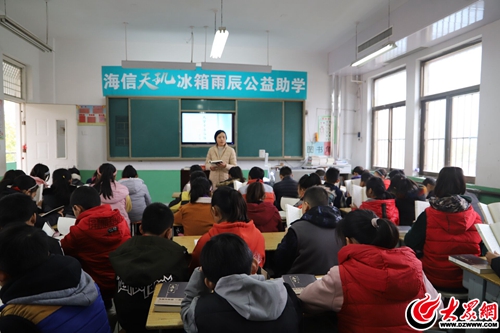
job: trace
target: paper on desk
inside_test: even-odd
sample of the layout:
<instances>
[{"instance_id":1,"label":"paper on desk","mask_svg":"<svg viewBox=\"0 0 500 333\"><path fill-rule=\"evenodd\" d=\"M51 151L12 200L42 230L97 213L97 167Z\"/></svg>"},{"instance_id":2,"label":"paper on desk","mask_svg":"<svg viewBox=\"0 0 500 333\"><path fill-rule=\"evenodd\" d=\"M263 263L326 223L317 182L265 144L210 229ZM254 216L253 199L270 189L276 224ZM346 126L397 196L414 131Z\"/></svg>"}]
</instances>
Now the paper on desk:
<instances>
[{"instance_id":1,"label":"paper on desk","mask_svg":"<svg viewBox=\"0 0 500 333\"><path fill-rule=\"evenodd\" d=\"M196 246L199 239L194 239L194 245Z\"/></svg>"},{"instance_id":2,"label":"paper on desk","mask_svg":"<svg viewBox=\"0 0 500 333\"><path fill-rule=\"evenodd\" d=\"M52 237L54 233L54 231L48 223L44 223L43 227L42 228L43 231L50 237Z\"/></svg>"},{"instance_id":3,"label":"paper on desk","mask_svg":"<svg viewBox=\"0 0 500 333\"><path fill-rule=\"evenodd\" d=\"M301 209L288 204L287 203L285 210L285 212L287 227L290 227L290 224L295 221L301 218L302 216L302 211Z\"/></svg>"}]
</instances>

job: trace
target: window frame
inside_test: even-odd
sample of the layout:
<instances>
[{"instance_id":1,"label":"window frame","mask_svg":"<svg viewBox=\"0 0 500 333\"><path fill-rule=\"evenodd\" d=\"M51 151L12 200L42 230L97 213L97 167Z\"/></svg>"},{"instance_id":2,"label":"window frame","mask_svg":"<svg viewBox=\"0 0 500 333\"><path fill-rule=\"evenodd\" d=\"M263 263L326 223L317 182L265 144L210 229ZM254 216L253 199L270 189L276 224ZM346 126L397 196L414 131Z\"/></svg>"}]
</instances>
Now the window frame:
<instances>
[{"instance_id":1,"label":"window frame","mask_svg":"<svg viewBox=\"0 0 500 333\"><path fill-rule=\"evenodd\" d=\"M14 102L21 103L26 103L27 99L26 92L27 94L27 77L26 72L27 66L5 55L2 55L2 65L3 67L3 62L6 62L12 65L21 69L21 98L9 95L4 93L4 99L7 100ZM2 74L2 78L3 80L3 76Z\"/></svg>"},{"instance_id":2,"label":"window frame","mask_svg":"<svg viewBox=\"0 0 500 333\"><path fill-rule=\"evenodd\" d=\"M426 103L432 101L445 100L446 104L445 146L444 150L445 154L443 167L451 165L451 155L452 109L453 98L461 95L465 95L473 93L480 93L480 84L457 89L431 95L424 96L425 74L425 67L426 63L449 54L457 52L478 44L483 44L481 39L469 42L448 50L430 58L421 61L420 66L420 114L419 163L419 175L437 177L438 173L427 171L424 170L425 156L425 128L427 113ZM475 182L475 177L469 176L465 176L466 182L474 184Z\"/></svg>"},{"instance_id":3,"label":"window frame","mask_svg":"<svg viewBox=\"0 0 500 333\"><path fill-rule=\"evenodd\" d=\"M393 109L400 107L406 107L406 98L402 101L395 102L383 105L375 106L375 93L376 95L375 85L375 81L402 71L406 71L406 67L401 67L377 77L372 80L372 112L372 119L371 152L372 150L371 159L371 165L373 169L383 168L392 169L392 143L393 121ZM388 109L389 113L388 140L388 155L387 166L379 166L375 165L375 123L376 112ZM405 140L406 143L406 137Z\"/></svg>"}]
</instances>

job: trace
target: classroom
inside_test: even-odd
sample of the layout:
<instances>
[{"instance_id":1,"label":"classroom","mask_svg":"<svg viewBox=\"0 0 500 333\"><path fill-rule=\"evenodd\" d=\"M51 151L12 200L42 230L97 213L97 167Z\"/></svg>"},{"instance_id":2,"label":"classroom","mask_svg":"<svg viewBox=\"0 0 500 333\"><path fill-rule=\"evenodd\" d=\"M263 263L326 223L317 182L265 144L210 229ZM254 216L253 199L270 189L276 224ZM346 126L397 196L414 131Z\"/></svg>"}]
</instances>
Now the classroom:
<instances>
[{"instance_id":1,"label":"classroom","mask_svg":"<svg viewBox=\"0 0 500 333\"><path fill-rule=\"evenodd\" d=\"M0 53L3 58L3 71L0 78L0 176L9 170L22 169L28 174L36 163L48 164L50 169L78 167L83 183L104 163L113 163L119 175L128 164L132 165L148 187L153 202L169 203L182 188L181 174L194 164L204 165L211 138L202 143L184 137L190 129L182 124L183 116L206 111L231 114L228 142L235 148L239 166L246 178L252 167L261 167L267 176L286 165L301 174L310 172L301 169L317 159L349 166L349 172L340 172L345 180L358 164L372 171L380 168L403 170L408 177L420 184L428 176L436 178L441 168L454 165L463 169L468 188L484 205L500 201L500 150L498 146L498 80L500 73L500 0L314 0L310 1L292 0L194 0L190 1L134 0L5 0L0 6ZM238 75L231 91L213 80L204 93L195 77ZM231 32L219 59L210 58L214 33L220 26ZM292 83L285 93L276 88L268 94L247 89L255 77L259 82ZM169 88L169 74L175 84L177 91ZM22 28L8 28L10 20ZM127 85L127 77L138 79L131 85ZM368 60L359 65L354 64L368 56ZM117 121L125 117L123 128Z\"/></svg>"}]
</instances>

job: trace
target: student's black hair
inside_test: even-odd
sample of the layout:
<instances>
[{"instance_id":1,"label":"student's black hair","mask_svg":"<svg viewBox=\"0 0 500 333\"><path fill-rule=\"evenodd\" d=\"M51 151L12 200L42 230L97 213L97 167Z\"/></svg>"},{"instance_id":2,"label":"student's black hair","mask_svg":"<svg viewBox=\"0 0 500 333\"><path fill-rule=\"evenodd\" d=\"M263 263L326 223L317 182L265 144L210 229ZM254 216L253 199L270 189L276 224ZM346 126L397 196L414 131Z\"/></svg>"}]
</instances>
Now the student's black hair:
<instances>
[{"instance_id":1,"label":"student's black hair","mask_svg":"<svg viewBox=\"0 0 500 333\"><path fill-rule=\"evenodd\" d=\"M71 173L66 169L57 169L53 172L52 179L52 183L51 188L56 198L59 203L64 205L68 205L70 201L71 191Z\"/></svg>"},{"instance_id":2,"label":"student's black hair","mask_svg":"<svg viewBox=\"0 0 500 333\"><path fill-rule=\"evenodd\" d=\"M389 191L397 196L400 186L400 182L407 177L401 174L397 174L390 178L390 185L388 191Z\"/></svg>"},{"instance_id":3,"label":"student's black hair","mask_svg":"<svg viewBox=\"0 0 500 333\"><path fill-rule=\"evenodd\" d=\"M389 249L393 249L398 244L399 238L399 231L395 224L388 220L379 218L371 210L356 210L347 214L338 224L336 228L339 237L342 243L346 244L346 237L348 238L355 239L358 243L376 246ZM371 221L377 219L373 222Z\"/></svg>"},{"instance_id":4,"label":"student's black hair","mask_svg":"<svg viewBox=\"0 0 500 333\"><path fill-rule=\"evenodd\" d=\"M148 233L155 235L159 235L163 233L166 229L172 228L174 219L173 213L171 211L165 204L161 203L152 203L146 207L143 213L142 220L142 228L143 232Z\"/></svg>"},{"instance_id":5,"label":"student's black hair","mask_svg":"<svg viewBox=\"0 0 500 333\"><path fill-rule=\"evenodd\" d=\"M374 173L378 174L380 177L385 178L387 177L387 171L385 169L381 168L376 170L375 171Z\"/></svg>"},{"instance_id":6,"label":"student's black hair","mask_svg":"<svg viewBox=\"0 0 500 333\"><path fill-rule=\"evenodd\" d=\"M193 164L195 165L191 165L190 169L189 174L191 174L196 171L203 171L203 168L198 164Z\"/></svg>"},{"instance_id":7,"label":"student's black hair","mask_svg":"<svg viewBox=\"0 0 500 333\"><path fill-rule=\"evenodd\" d=\"M76 205L80 206L85 210L93 208L101 205L101 201L100 196L96 189L92 187L86 186L81 186L73 191L70 200L70 204L72 207Z\"/></svg>"},{"instance_id":8,"label":"student's black hair","mask_svg":"<svg viewBox=\"0 0 500 333\"><path fill-rule=\"evenodd\" d=\"M369 170L366 170L362 172L360 180L361 183L365 183L366 185L366 183L370 178L374 177Z\"/></svg>"},{"instance_id":9,"label":"student's black hair","mask_svg":"<svg viewBox=\"0 0 500 333\"><path fill-rule=\"evenodd\" d=\"M212 194L211 207L218 207L219 211L222 216L222 221L231 222L249 222L249 219L247 215L247 208L246 203L239 191L238 191L230 187L224 186L219 188Z\"/></svg>"},{"instance_id":10,"label":"student's black hair","mask_svg":"<svg viewBox=\"0 0 500 333\"><path fill-rule=\"evenodd\" d=\"M326 182L333 184L334 184L339 180L339 176L340 172L339 169L332 167L331 167L326 171L325 178Z\"/></svg>"},{"instance_id":11,"label":"student's black hair","mask_svg":"<svg viewBox=\"0 0 500 333\"><path fill-rule=\"evenodd\" d=\"M214 135L214 140L216 143L217 145L217 136L222 133L224 133L227 139L227 135L225 131L223 130L217 130Z\"/></svg>"},{"instance_id":12,"label":"student's black hair","mask_svg":"<svg viewBox=\"0 0 500 333\"><path fill-rule=\"evenodd\" d=\"M255 180L256 179L261 179L261 181L264 177L264 170L259 167L252 167L249 172L249 174L248 174L250 178Z\"/></svg>"},{"instance_id":13,"label":"student's black hair","mask_svg":"<svg viewBox=\"0 0 500 333\"><path fill-rule=\"evenodd\" d=\"M95 183L94 188L101 194L102 194L105 199L113 198L113 194L111 184L115 182L116 169L113 164L107 163L103 163L98 169L98 178Z\"/></svg>"},{"instance_id":14,"label":"student's black hair","mask_svg":"<svg viewBox=\"0 0 500 333\"><path fill-rule=\"evenodd\" d=\"M360 175L366 170L361 166L357 166L352 170L352 174L357 173L359 175Z\"/></svg>"},{"instance_id":15,"label":"student's black hair","mask_svg":"<svg viewBox=\"0 0 500 333\"><path fill-rule=\"evenodd\" d=\"M287 166L284 166L280 168L280 172L279 174L284 177L289 176L293 173L292 172L291 168Z\"/></svg>"},{"instance_id":16,"label":"student's black hair","mask_svg":"<svg viewBox=\"0 0 500 333\"><path fill-rule=\"evenodd\" d=\"M16 279L30 273L36 267L44 263L49 257L49 248L45 232L38 228L33 227L23 223L15 223L0 230L0 270L10 275L12 279Z\"/></svg>"},{"instance_id":17,"label":"student's black hair","mask_svg":"<svg viewBox=\"0 0 500 333\"><path fill-rule=\"evenodd\" d=\"M366 183L366 191L371 190L373 191L373 194L375 198L380 200L391 199L395 198L394 194L391 193L387 191L386 187L382 179L377 177L371 177Z\"/></svg>"},{"instance_id":18,"label":"student's black hair","mask_svg":"<svg viewBox=\"0 0 500 333\"><path fill-rule=\"evenodd\" d=\"M0 182L0 193L2 193L7 187L13 183L14 179L18 177L18 176L25 175L25 173L21 170L10 170L6 171L1 181Z\"/></svg>"},{"instance_id":19,"label":"student's black hair","mask_svg":"<svg viewBox=\"0 0 500 333\"><path fill-rule=\"evenodd\" d=\"M262 202L266 195L265 190L263 184L259 182L255 182L248 185L246 196L246 202L249 203L257 203Z\"/></svg>"},{"instance_id":20,"label":"student's black hair","mask_svg":"<svg viewBox=\"0 0 500 333\"><path fill-rule=\"evenodd\" d=\"M429 177L425 178L422 182L423 186L427 186L429 184L433 186L437 185L436 184L436 179L435 179L431 177Z\"/></svg>"},{"instance_id":21,"label":"student's black hair","mask_svg":"<svg viewBox=\"0 0 500 333\"><path fill-rule=\"evenodd\" d=\"M201 171L195 171L190 174L190 182L193 182L195 179L200 178L207 178L205 172Z\"/></svg>"},{"instance_id":22,"label":"student's black hair","mask_svg":"<svg viewBox=\"0 0 500 333\"><path fill-rule=\"evenodd\" d=\"M298 184L301 189L305 190L309 188L314 186L321 185L321 181L320 177L317 174L313 173L312 174L304 175L300 178Z\"/></svg>"},{"instance_id":23,"label":"student's black hair","mask_svg":"<svg viewBox=\"0 0 500 333\"><path fill-rule=\"evenodd\" d=\"M400 174L400 179L395 190L395 194L397 199L403 199L409 197L411 197L411 194L414 193L419 190L419 187L417 183L412 180L401 175ZM391 179L391 183L392 185L392 181Z\"/></svg>"},{"instance_id":24,"label":"student's black hair","mask_svg":"<svg viewBox=\"0 0 500 333\"><path fill-rule=\"evenodd\" d=\"M123 169L122 174L122 178L134 178L138 176L138 174L135 168L131 165L128 165Z\"/></svg>"},{"instance_id":25,"label":"student's black hair","mask_svg":"<svg viewBox=\"0 0 500 333\"><path fill-rule=\"evenodd\" d=\"M30 173L31 176L40 178L41 179L45 181L48 181L50 178L50 172L48 166L38 163L32 169Z\"/></svg>"},{"instance_id":26,"label":"student's black hair","mask_svg":"<svg viewBox=\"0 0 500 333\"><path fill-rule=\"evenodd\" d=\"M245 182L246 180L244 176L243 175L241 168L239 166L235 166L230 168L228 173L231 178L232 179L237 180L241 182Z\"/></svg>"},{"instance_id":27,"label":"student's black hair","mask_svg":"<svg viewBox=\"0 0 500 333\"><path fill-rule=\"evenodd\" d=\"M75 174L80 175L80 172L78 168L74 167L70 168L67 170L71 173L69 174Z\"/></svg>"},{"instance_id":28,"label":"student's black hair","mask_svg":"<svg viewBox=\"0 0 500 333\"><path fill-rule=\"evenodd\" d=\"M305 193L303 199L302 198L303 202L307 202L311 208L319 206L328 206L328 200L329 200L327 191L322 187L318 186L314 186L309 188L305 191Z\"/></svg>"},{"instance_id":29,"label":"student's black hair","mask_svg":"<svg viewBox=\"0 0 500 333\"><path fill-rule=\"evenodd\" d=\"M223 277L235 274L251 274L253 255L245 241L237 235L230 233L222 233L211 238L203 247L200 257L200 261L203 272L206 278L211 282L215 284Z\"/></svg>"},{"instance_id":30,"label":"student's black hair","mask_svg":"<svg viewBox=\"0 0 500 333\"><path fill-rule=\"evenodd\" d=\"M37 185L35 180L32 177L26 175L22 176L16 177L12 183L12 187L11 188L15 190L20 192L25 191L29 191L30 195L31 194L37 191L39 186Z\"/></svg>"},{"instance_id":31,"label":"student's black hair","mask_svg":"<svg viewBox=\"0 0 500 333\"><path fill-rule=\"evenodd\" d=\"M463 195L466 190L466 184L464 175L462 169L458 167L445 167L440 170L437 178L436 183L434 190L436 197L441 198L454 195Z\"/></svg>"},{"instance_id":32,"label":"student's black hair","mask_svg":"<svg viewBox=\"0 0 500 333\"><path fill-rule=\"evenodd\" d=\"M190 182L191 186L190 193L190 203L194 203L201 197L209 197L211 193L211 184L207 178L201 177L199 177Z\"/></svg>"},{"instance_id":33,"label":"student's black hair","mask_svg":"<svg viewBox=\"0 0 500 333\"><path fill-rule=\"evenodd\" d=\"M398 169L394 169L390 171L388 175L388 178L391 179L395 176L397 175L401 175L405 176L404 170Z\"/></svg>"},{"instance_id":34,"label":"student's black hair","mask_svg":"<svg viewBox=\"0 0 500 333\"><path fill-rule=\"evenodd\" d=\"M31 197L23 193L16 193L7 195L0 199L0 229L12 223L19 222L25 223L31 219L33 215L37 212L37 208L36 204Z\"/></svg>"},{"instance_id":35,"label":"student's black hair","mask_svg":"<svg viewBox=\"0 0 500 333\"><path fill-rule=\"evenodd\" d=\"M319 169L314 172L319 176L321 180L325 180L324 179L326 173L323 169Z\"/></svg>"}]
</instances>

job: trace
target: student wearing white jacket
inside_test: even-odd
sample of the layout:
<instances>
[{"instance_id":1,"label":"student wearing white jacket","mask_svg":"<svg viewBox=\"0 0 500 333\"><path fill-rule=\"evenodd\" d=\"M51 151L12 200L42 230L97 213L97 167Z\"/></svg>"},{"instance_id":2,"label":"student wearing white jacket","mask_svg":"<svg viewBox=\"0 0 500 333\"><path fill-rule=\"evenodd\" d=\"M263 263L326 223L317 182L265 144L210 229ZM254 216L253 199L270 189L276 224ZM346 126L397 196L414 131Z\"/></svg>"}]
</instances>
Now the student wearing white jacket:
<instances>
[{"instance_id":1,"label":"student wearing white jacket","mask_svg":"<svg viewBox=\"0 0 500 333\"><path fill-rule=\"evenodd\" d=\"M142 215L145 209L151 202L151 198L147 187L143 180L139 178L136 170L132 165L127 165L122 172L122 178L119 182L127 187L129 191L129 195L131 200L132 206L132 210L127 213L132 223L137 222L142 220Z\"/></svg>"}]
</instances>

